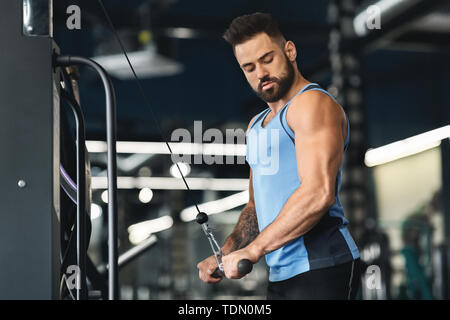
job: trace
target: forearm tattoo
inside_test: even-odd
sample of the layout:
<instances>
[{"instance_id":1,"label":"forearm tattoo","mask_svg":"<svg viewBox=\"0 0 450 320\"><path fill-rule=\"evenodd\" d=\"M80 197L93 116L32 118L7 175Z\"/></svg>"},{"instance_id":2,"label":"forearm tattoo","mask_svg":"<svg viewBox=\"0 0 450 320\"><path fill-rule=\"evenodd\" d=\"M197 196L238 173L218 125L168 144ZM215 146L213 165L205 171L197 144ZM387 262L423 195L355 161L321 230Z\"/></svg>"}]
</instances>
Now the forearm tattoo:
<instances>
[{"instance_id":1,"label":"forearm tattoo","mask_svg":"<svg viewBox=\"0 0 450 320\"><path fill-rule=\"evenodd\" d=\"M254 206L246 206L243 210L235 227L232 233L228 238L232 243L231 252L245 247L257 237L259 233L256 211Z\"/></svg>"}]
</instances>

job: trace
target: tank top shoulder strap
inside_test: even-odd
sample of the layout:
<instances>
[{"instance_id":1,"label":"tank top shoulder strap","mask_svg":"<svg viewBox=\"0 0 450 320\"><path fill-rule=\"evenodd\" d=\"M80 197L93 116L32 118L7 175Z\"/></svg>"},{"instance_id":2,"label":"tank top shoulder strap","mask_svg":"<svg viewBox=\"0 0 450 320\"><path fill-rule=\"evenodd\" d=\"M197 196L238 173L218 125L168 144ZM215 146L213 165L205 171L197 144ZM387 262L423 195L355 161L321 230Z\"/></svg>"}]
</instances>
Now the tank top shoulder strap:
<instances>
[{"instance_id":1,"label":"tank top shoulder strap","mask_svg":"<svg viewBox=\"0 0 450 320\"><path fill-rule=\"evenodd\" d=\"M280 115L280 121L283 128L293 143L295 144L294 133L291 129L287 123L286 114L290 104L296 96L304 92L311 90L315 90L320 91L326 94L330 97L337 103L338 103L334 96L332 96L329 92L325 90L319 85L315 83L311 83L307 85L294 96L283 108ZM347 123L347 133L346 138L344 142L344 152L347 148L349 143L350 131L350 126L349 119L346 112L344 112L346 117Z\"/></svg>"},{"instance_id":2,"label":"tank top shoulder strap","mask_svg":"<svg viewBox=\"0 0 450 320\"><path fill-rule=\"evenodd\" d=\"M344 152L347 148L349 143L350 133L350 124L348 116L346 112L344 110L345 117L346 115L347 127L347 134L344 143ZM319 85L315 84L313 84L315 85L310 87L306 90L315 90L320 91L326 94L331 98L338 104L339 104L333 95L332 95L327 91L320 87Z\"/></svg>"},{"instance_id":3,"label":"tank top shoulder strap","mask_svg":"<svg viewBox=\"0 0 450 320\"><path fill-rule=\"evenodd\" d=\"M250 127L251 130L255 125L256 124L270 111L270 109L269 107L265 109L256 115L254 120Z\"/></svg>"},{"instance_id":4,"label":"tank top shoulder strap","mask_svg":"<svg viewBox=\"0 0 450 320\"><path fill-rule=\"evenodd\" d=\"M291 129L287 123L286 114L290 104L298 95L306 91L311 90L315 88L319 88L321 87L317 84L313 83L310 83L306 85L286 104L280 112L280 119L281 125L286 133L289 137L293 143L295 143L294 134L294 133Z\"/></svg>"},{"instance_id":5,"label":"tank top shoulder strap","mask_svg":"<svg viewBox=\"0 0 450 320\"><path fill-rule=\"evenodd\" d=\"M349 144L350 136L350 123L349 118L346 112L344 111L346 117L347 125L347 133L346 138L344 142L344 151L347 150Z\"/></svg>"}]
</instances>

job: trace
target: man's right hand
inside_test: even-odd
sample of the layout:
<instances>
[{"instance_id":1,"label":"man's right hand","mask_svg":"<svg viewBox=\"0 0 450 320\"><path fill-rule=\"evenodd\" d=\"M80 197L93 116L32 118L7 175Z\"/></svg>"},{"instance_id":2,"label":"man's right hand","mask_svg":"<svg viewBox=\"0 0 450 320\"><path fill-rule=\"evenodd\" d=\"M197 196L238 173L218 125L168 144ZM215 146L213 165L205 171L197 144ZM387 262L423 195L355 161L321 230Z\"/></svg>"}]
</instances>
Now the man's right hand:
<instances>
[{"instance_id":1,"label":"man's right hand","mask_svg":"<svg viewBox=\"0 0 450 320\"><path fill-rule=\"evenodd\" d=\"M211 256L198 263L197 267L199 270L199 277L203 282L208 283L217 283L221 281L223 277L215 278L211 276L218 267L217 262L214 256Z\"/></svg>"}]
</instances>

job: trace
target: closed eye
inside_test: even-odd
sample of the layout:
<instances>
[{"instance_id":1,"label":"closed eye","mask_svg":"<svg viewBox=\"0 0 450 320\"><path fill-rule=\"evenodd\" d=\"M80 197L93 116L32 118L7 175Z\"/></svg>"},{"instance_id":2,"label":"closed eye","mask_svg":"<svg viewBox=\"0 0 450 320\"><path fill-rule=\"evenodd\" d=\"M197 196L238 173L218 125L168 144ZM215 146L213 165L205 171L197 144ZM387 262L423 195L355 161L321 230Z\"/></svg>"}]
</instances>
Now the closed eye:
<instances>
[{"instance_id":1,"label":"closed eye","mask_svg":"<svg viewBox=\"0 0 450 320\"><path fill-rule=\"evenodd\" d=\"M243 69L248 73L249 73L255 70L255 67L253 66L249 66Z\"/></svg>"},{"instance_id":2,"label":"closed eye","mask_svg":"<svg viewBox=\"0 0 450 320\"><path fill-rule=\"evenodd\" d=\"M270 51L261 56L258 60L261 63L268 64L272 62L274 57L274 51ZM242 65L241 67L245 72L249 73L255 70L255 66L254 63L250 63L250 62Z\"/></svg>"}]
</instances>

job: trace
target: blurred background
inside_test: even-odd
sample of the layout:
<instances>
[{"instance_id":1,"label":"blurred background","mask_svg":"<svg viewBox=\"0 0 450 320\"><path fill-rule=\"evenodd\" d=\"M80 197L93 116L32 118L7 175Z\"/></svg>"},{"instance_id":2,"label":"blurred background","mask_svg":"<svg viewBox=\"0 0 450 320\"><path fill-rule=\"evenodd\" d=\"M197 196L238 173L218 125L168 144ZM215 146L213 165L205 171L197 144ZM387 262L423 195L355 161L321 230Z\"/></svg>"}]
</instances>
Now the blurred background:
<instances>
[{"instance_id":1,"label":"blurred background","mask_svg":"<svg viewBox=\"0 0 450 320\"><path fill-rule=\"evenodd\" d=\"M351 126L350 147L345 155L343 182L340 197L365 266L359 299L450 299L450 144L450 74L449 55L450 33L450 5L449 1L417 0L342 1L270 0L210 1L198 0L104 0L105 5L128 52L164 134L170 138L175 129L184 128L194 136L194 125L202 133L211 128L219 129L225 135L227 130L246 129L250 118L266 107L251 90L222 35L234 17L256 11L271 13L288 39L297 45L299 71L310 81L318 83L336 97L349 115ZM63 54L79 55L93 58L105 67L112 77L117 99L118 133L118 157L119 253L123 253L146 240L155 239L156 245L120 269L120 295L122 299L265 299L267 272L263 259L254 268L253 272L240 281L225 280L215 285L204 285L198 278L197 263L212 254L201 227L193 220L192 207L196 202L210 214L209 223L219 243L223 243L232 230L247 199L249 166L243 160L242 141L217 141L220 155L222 142L237 144L227 153L230 164L194 164L194 155L189 155L192 165L180 165L193 189L187 192L175 168L148 107L130 71L97 1L79 0L54 0L54 37ZM107 263L106 226L107 209L104 94L98 77L88 69L81 69L80 86L81 104L86 118L87 146L90 153L92 181L92 232L88 254L97 265ZM67 7L77 5L81 10L81 29L67 29Z\"/></svg>"}]
</instances>

